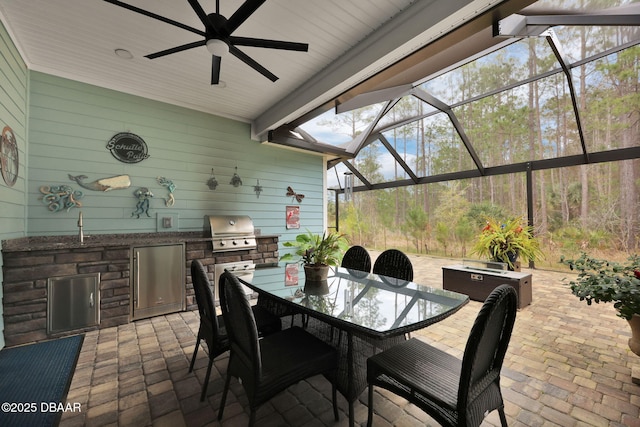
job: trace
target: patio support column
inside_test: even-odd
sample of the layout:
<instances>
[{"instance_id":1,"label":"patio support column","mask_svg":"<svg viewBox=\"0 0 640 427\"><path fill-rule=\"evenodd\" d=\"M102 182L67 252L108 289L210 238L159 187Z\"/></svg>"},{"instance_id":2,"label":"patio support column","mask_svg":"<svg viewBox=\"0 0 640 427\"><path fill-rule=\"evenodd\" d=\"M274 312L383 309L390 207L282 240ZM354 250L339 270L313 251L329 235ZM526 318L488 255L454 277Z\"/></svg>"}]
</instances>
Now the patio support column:
<instances>
[{"instance_id":1,"label":"patio support column","mask_svg":"<svg viewBox=\"0 0 640 427\"><path fill-rule=\"evenodd\" d=\"M336 213L335 224L336 232L339 232L339 192L337 191L334 192L335 196L335 215Z\"/></svg>"},{"instance_id":2,"label":"patio support column","mask_svg":"<svg viewBox=\"0 0 640 427\"><path fill-rule=\"evenodd\" d=\"M526 177L527 199L527 205L528 225L533 227L534 223L534 219L533 186L533 181L532 166L529 161L526 168ZM529 268L535 268L535 263L533 260L529 260Z\"/></svg>"}]
</instances>

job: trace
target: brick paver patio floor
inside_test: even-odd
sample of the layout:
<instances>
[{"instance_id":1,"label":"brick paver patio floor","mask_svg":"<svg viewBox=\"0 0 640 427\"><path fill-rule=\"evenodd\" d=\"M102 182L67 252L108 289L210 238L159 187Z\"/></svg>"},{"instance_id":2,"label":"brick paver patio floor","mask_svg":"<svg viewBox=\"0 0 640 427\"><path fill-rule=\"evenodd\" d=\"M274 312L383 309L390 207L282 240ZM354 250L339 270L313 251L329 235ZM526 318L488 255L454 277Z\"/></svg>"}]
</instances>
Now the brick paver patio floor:
<instances>
[{"instance_id":1,"label":"brick paver patio floor","mask_svg":"<svg viewBox=\"0 0 640 427\"><path fill-rule=\"evenodd\" d=\"M626 321L618 317L611 305L596 305L589 307L572 295L561 280L569 274L548 271L523 269L533 274L533 304L519 311L502 374L502 387L509 426L640 426L640 386L631 382L632 367L640 365L640 358L629 351L627 343L631 333ZM63 414L61 426L246 426L248 421L247 402L240 384L234 380L221 424L216 417L229 353L216 358L205 402L199 402L199 396L207 365L206 352L200 349L194 374L187 371L193 350L199 321L197 312L181 312L87 333L67 401L80 403L83 411ZM340 421L334 423L330 401L330 384L322 377L315 377L291 387L261 407L258 412L256 426L347 426L347 402L339 395ZM482 303L472 301L452 317L412 335L460 357L472 323ZM383 390L375 390L376 426L410 426L439 425L414 406ZM442 287L441 267L460 262L456 260L412 255L416 282ZM356 404L356 422L366 426L367 394L365 390ZM500 425L496 411L485 419L483 426Z\"/></svg>"}]
</instances>

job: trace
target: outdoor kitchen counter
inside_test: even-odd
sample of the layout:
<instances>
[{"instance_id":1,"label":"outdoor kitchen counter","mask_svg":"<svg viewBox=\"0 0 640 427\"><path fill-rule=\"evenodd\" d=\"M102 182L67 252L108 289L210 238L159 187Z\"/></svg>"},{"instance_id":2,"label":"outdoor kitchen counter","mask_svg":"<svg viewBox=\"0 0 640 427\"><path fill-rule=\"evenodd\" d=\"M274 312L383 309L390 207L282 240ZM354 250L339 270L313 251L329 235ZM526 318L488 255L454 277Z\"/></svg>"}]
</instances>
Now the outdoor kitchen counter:
<instances>
[{"instance_id":1,"label":"outdoor kitchen counter","mask_svg":"<svg viewBox=\"0 0 640 427\"><path fill-rule=\"evenodd\" d=\"M95 234L84 238L84 242L80 243L77 235L43 236L24 237L2 241L3 276L2 280L5 345L11 346L44 340L94 329L122 325L132 321L131 288L132 248L159 245L184 244L185 308L192 311L197 308L191 279L189 266L194 259L199 259L213 276L216 264L249 260L256 264L277 263L279 256L278 247L279 235L257 235L257 248L225 252L212 252L211 237L205 237L203 231L117 234ZM99 325L62 332L47 332L49 299L48 284L50 278L72 278L79 275L93 275L99 274Z\"/></svg>"},{"instance_id":2,"label":"outdoor kitchen counter","mask_svg":"<svg viewBox=\"0 0 640 427\"><path fill-rule=\"evenodd\" d=\"M202 242L210 242L211 237L204 237L202 232L165 232L161 233L141 233L119 234L100 234L84 236L84 242L80 243L78 235L37 236L25 237L2 241L2 252L22 252L48 250L72 249L110 247L118 247L136 245L145 245ZM278 235L258 235L259 239L280 237Z\"/></svg>"}]
</instances>

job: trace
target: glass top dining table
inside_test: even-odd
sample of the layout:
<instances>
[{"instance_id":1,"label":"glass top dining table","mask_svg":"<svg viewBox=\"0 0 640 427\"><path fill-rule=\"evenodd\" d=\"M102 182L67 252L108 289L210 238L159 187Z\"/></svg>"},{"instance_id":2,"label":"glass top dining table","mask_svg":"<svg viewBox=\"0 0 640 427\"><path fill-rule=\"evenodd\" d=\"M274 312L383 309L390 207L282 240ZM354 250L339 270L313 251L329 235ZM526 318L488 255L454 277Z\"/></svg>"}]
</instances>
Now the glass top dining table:
<instances>
[{"instance_id":1,"label":"glass top dining table","mask_svg":"<svg viewBox=\"0 0 640 427\"><path fill-rule=\"evenodd\" d=\"M305 283L304 270L294 264L287 264L282 266L263 268L256 268L253 278L249 280L239 277L242 281L260 295L268 295L302 312L318 318L342 329L346 329L375 338L384 338L405 333L424 328L453 314L469 301L468 296L463 294L374 274L343 268L332 268L326 283Z\"/></svg>"},{"instance_id":2,"label":"glass top dining table","mask_svg":"<svg viewBox=\"0 0 640 427\"><path fill-rule=\"evenodd\" d=\"M366 358L404 340L406 334L421 329L445 319L459 310L469 301L468 296L462 294L416 283L340 267L331 269L327 282L306 282L303 269L296 264L286 264L265 268L256 268L252 277L239 276L240 281L258 294L258 304L282 316L300 314L306 328L338 349L339 357L337 388L349 402L350 425L354 426L353 403L366 387Z\"/></svg>"}]
</instances>

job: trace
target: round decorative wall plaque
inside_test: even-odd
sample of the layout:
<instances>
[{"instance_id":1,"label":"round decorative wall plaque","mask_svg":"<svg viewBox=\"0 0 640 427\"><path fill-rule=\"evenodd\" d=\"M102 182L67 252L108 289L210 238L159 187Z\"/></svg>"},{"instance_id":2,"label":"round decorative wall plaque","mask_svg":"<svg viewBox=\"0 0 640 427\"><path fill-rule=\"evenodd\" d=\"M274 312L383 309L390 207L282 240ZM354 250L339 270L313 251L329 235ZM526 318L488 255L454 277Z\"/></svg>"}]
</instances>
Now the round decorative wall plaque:
<instances>
[{"instance_id":1,"label":"round decorative wall plaque","mask_svg":"<svg viewBox=\"0 0 640 427\"><path fill-rule=\"evenodd\" d=\"M147 145L143 139L133 133L123 132L115 135L109 141L106 146L113 156L118 160L125 163L137 163L149 157Z\"/></svg>"},{"instance_id":2,"label":"round decorative wall plaque","mask_svg":"<svg viewBox=\"0 0 640 427\"><path fill-rule=\"evenodd\" d=\"M18 149L16 140L12 130L9 126L5 126L2 132L0 143L0 164L1 174L6 184L11 187L16 183L18 175L19 165Z\"/></svg>"}]
</instances>

